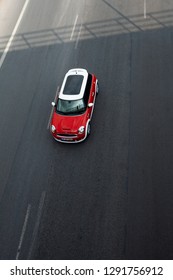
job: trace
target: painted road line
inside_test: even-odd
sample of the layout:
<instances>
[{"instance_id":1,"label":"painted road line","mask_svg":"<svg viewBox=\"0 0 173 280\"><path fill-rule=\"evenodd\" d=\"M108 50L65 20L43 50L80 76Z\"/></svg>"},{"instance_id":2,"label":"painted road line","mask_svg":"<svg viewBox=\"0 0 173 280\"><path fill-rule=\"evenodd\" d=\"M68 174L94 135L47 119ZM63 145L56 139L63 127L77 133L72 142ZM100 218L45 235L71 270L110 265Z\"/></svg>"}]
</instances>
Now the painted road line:
<instances>
[{"instance_id":1,"label":"painted road line","mask_svg":"<svg viewBox=\"0 0 173 280\"><path fill-rule=\"evenodd\" d=\"M30 0L26 0L21 12L16 24L13 31L11 36L2 55L0 59L0 68L1 68L8 52L13 40L18 28L20 24L26 9L28 4Z\"/></svg>"},{"instance_id":2,"label":"painted road line","mask_svg":"<svg viewBox=\"0 0 173 280\"><path fill-rule=\"evenodd\" d=\"M43 208L46 195L46 191L43 191L41 195L41 197L39 203L36 219L35 225L32 237L32 240L30 248L27 259L31 259L35 243L39 227L42 214L42 212Z\"/></svg>"},{"instance_id":3,"label":"painted road line","mask_svg":"<svg viewBox=\"0 0 173 280\"><path fill-rule=\"evenodd\" d=\"M72 0L68 0L64 1L63 11L61 11L61 17L59 19L58 24L57 22L56 26L59 26L66 15L69 8L70 2Z\"/></svg>"},{"instance_id":4,"label":"painted road line","mask_svg":"<svg viewBox=\"0 0 173 280\"><path fill-rule=\"evenodd\" d=\"M50 126L50 122L53 114L54 108L55 107L52 107L48 122L47 127L48 130ZM56 94L54 100L55 104L57 101L57 100L59 93L59 85L57 88Z\"/></svg>"},{"instance_id":5,"label":"painted road line","mask_svg":"<svg viewBox=\"0 0 173 280\"><path fill-rule=\"evenodd\" d=\"M78 34L78 35L75 45L75 49L77 49L78 44L81 32L82 28L82 24L81 23L80 28Z\"/></svg>"},{"instance_id":6,"label":"painted road line","mask_svg":"<svg viewBox=\"0 0 173 280\"><path fill-rule=\"evenodd\" d=\"M146 20L146 0L144 0L144 17Z\"/></svg>"},{"instance_id":7,"label":"painted road line","mask_svg":"<svg viewBox=\"0 0 173 280\"><path fill-rule=\"evenodd\" d=\"M75 20L71 34L70 39L71 40L72 40L75 29L77 22L78 18L78 14L77 13Z\"/></svg>"},{"instance_id":8,"label":"painted road line","mask_svg":"<svg viewBox=\"0 0 173 280\"><path fill-rule=\"evenodd\" d=\"M24 223L23 225L21 234L18 247L16 256L16 260L20 259L19 258L19 256L20 254L23 241L26 229L29 216L30 215L31 205L29 204L27 208L27 211L25 217Z\"/></svg>"}]
</instances>

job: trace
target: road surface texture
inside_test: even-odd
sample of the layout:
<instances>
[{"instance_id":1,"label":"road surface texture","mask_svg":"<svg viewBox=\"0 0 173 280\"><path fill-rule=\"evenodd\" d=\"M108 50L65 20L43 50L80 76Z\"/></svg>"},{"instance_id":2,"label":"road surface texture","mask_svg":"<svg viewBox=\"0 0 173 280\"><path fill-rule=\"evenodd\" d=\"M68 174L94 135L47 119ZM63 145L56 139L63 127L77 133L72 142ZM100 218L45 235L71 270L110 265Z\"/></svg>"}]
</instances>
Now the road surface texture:
<instances>
[{"instance_id":1,"label":"road surface texture","mask_svg":"<svg viewBox=\"0 0 173 280\"><path fill-rule=\"evenodd\" d=\"M67 0L63 1L51 0L30 0L22 12L26 0L14 0L10 1L0 0L0 7L0 128L0 259L173 259L173 129L173 47L173 0L155 0L149 1L137 0ZM100 83L100 92L97 99L91 127L91 136L84 142L77 145L60 144L53 140L48 129L51 110L51 104L67 70L76 67L85 68L96 74ZM8 44L9 48L3 53Z\"/></svg>"}]
</instances>

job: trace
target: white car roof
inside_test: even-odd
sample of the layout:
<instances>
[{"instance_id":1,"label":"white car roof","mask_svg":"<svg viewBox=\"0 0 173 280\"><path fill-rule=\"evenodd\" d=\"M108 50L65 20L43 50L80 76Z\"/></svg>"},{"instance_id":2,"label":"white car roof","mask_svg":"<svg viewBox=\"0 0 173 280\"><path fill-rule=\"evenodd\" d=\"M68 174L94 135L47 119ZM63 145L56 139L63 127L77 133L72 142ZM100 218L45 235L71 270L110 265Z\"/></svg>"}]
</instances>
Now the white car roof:
<instances>
[{"instance_id":1,"label":"white car roof","mask_svg":"<svg viewBox=\"0 0 173 280\"><path fill-rule=\"evenodd\" d=\"M84 93L85 91L88 75L88 74L87 70L80 68L75 68L77 69L72 69L67 72L65 76L60 90L59 97L60 98L64 100L77 100L83 98Z\"/></svg>"}]
</instances>

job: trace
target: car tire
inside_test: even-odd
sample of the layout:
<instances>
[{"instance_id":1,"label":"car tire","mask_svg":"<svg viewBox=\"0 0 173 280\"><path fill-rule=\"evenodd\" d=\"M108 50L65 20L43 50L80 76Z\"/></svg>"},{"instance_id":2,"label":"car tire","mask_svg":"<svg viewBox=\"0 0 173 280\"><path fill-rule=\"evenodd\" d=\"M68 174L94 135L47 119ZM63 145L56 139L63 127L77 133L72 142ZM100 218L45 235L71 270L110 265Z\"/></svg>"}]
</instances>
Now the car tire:
<instances>
[{"instance_id":1,"label":"car tire","mask_svg":"<svg viewBox=\"0 0 173 280\"><path fill-rule=\"evenodd\" d=\"M90 123L89 121L87 128L87 136L89 136L90 135L91 127Z\"/></svg>"}]
</instances>

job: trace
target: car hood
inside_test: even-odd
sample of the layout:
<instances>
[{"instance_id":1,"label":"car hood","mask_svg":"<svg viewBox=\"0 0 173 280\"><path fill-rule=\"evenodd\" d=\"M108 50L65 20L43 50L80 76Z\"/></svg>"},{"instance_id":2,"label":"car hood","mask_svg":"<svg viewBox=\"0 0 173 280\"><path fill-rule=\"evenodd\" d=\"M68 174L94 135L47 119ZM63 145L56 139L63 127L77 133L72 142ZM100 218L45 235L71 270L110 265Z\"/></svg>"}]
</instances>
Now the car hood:
<instances>
[{"instance_id":1,"label":"car hood","mask_svg":"<svg viewBox=\"0 0 173 280\"><path fill-rule=\"evenodd\" d=\"M52 124L56 127L56 131L60 133L63 132L67 132L65 133L72 132L77 132L80 126L86 125L86 113L81 115L75 116L66 116L58 114L55 112L54 112L52 120Z\"/></svg>"}]
</instances>

